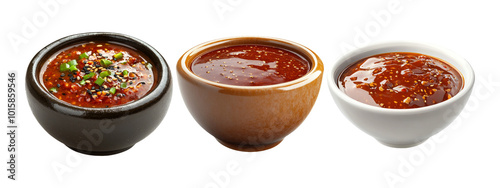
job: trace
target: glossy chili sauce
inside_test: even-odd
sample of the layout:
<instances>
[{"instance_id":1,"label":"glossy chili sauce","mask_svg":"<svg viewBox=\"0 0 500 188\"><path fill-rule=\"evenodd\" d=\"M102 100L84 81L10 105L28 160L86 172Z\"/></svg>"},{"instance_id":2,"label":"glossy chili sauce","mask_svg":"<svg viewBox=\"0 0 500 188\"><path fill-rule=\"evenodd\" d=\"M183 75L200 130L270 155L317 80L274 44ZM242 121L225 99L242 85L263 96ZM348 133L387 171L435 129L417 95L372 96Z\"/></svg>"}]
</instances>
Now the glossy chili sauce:
<instances>
[{"instance_id":1,"label":"glossy chili sauce","mask_svg":"<svg viewBox=\"0 0 500 188\"><path fill-rule=\"evenodd\" d=\"M260 45L242 45L238 46L232 46L212 51L197 57L194 61L191 67L192 71L197 75L205 79L224 84L243 86L260 86L277 84L294 80L303 76L309 71L310 67L309 63L302 57L290 51L284 49Z\"/></svg>"},{"instance_id":2,"label":"glossy chili sauce","mask_svg":"<svg viewBox=\"0 0 500 188\"><path fill-rule=\"evenodd\" d=\"M150 90L154 82L153 67L139 52L125 46L112 43L100 42L90 42L69 47L49 59L42 69L41 74L41 79L45 88L57 98L76 106L99 108L103 108L110 107L127 103L137 100L147 94Z\"/></svg>"},{"instance_id":3,"label":"glossy chili sauce","mask_svg":"<svg viewBox=\"0 0 500 188\"><path fill-rule=\"evenodd\" d=\"M461 74L453 67L441 60L433 57L416 53L398 52L375 55L361 60L346 69L340 76L338 80L339 88L349 96L358 101L375 106L387 108L405 109L422 107L432 105L449 99L457 94L463 88L462 84L463 80Z\"/></svg>"}]
</instances>

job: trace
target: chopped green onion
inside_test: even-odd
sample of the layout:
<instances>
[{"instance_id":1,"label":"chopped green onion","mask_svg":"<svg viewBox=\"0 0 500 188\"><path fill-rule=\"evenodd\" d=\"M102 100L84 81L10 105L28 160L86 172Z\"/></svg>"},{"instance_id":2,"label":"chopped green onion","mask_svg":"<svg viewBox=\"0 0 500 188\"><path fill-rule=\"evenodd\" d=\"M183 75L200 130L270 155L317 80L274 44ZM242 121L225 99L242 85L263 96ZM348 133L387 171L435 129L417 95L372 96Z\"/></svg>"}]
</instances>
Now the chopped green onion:
<instances>
[{"instance_id":1,"label":"chopped green onion","mask_svg":"<svg viewBox=\"0 0 500 188\"><path fill-rule=\"evenodd\" d=\"M113 55L113 57L117 60L122 58L123 56L124 55L120 52L118 53Z\"/></svg>"},{"instance_id":2,"label":"chopped green onion","mask_svg":"<svg viewBox=\"0 0 500 188\"><path fill-rule=\"evenodd\" d=\"M96 73L92 72L91 73L84 75L83 78L85 80L87 80L93 77L95 74Z\"/></svg>"},{"instance_id":3,"label":"chopped green onion","mask_svg":"<svg viewBox=\"0 0 500 188\"><path fill-rule=\"evenodd\" d=\"M121 88L127 88L127 83L126 82L122 82L120 85Z\"/></svg>"},{"instance_id":4,"label":"chopped green onion","mask_svg":"<svg viewBox=\"0 0 500 188\"><path fill-rule=\"evenodd\" d=\"M77 71L78 69L75 65L71 65L69 69L71 71Z\"/></svg>"},{"instance_id":5,"label":"chopped green onion","mask_svg":"<svg viewBox=\"0 0 500 188\"><path fill-rule=\"evenodd\" d=\"M72 60L67 63L71 66L75 66L78 65L77 61L76 60Z\"/></svg>"},{"instance_id":6,"label":"chopped green onion","mask_svg":"<svg viewBox=\"0 0 500 188\"><path fill-rule=\"evenodd\" d=\"M152 64L149 63L145 66L150 70L152 70Z\"/></svg>"},{"instance_id":7,"label":"chopped green onion","mask_svg":"<svg viewBox=\"0 0 500 188\"><path fill-rule=\"evenodd\" d=\"M86 81L85 83L85 80L81 80L80 83L80 85L85 85Z\"/></svg>"},{"instance_id":8,"label":"chopped green onion","mask_svg":"<svg viewBox=\"0 0 500 188\"><path fill-rule=\"evenodd\" d=\"M111 94L115 94L116 90L116 88L115 87L111 87L109 91Z\"/></svg>"},{"instance_id":9,"label":"chopped green onion","mask_svg":"<svg viewBox=\"0 0 500 188\"><path fill-rule=\"evenodd\" d=\"M89 57L85 52L79 55L80 60L81 59L85 59Z\"/></svg>"},{"instance_id":10,"label":"chopped green onion","mask_svg":"<svg viewBox=\"0 0 500 188\"><path fill-rule=\"evenodd\" d=\"M71 66L67 63L62 63L60 66L60 70L61 72L68 71L70 67Z\"/></svg>"},{"instance_id":11,"label":"chopped green onion","mask_svg":"<svg viewBox=\"0 0 500 188\"><path fill-rule=\"evenodd\" d=\"M100 87L104 82L105 80L99 77L99 79L98 77L94 83L98 84Z\"/></svg>"},{"instance_id":12,"label":"chopped green onion","mask_svg":"<svg viewBox=\"0 0 500 188\"><path fill-rule=\"evenodd\" d=\"M122 72L123 76L127 76L128 75L128 71L126 70L125 70Z\"/></svg>"},{"instance_id":13,"label":"chopped green onion","mask_svg":"<svg viewBox=\"0 0 500 188\"><path fill-rule=\"evenodd\" d=\"M101 59L100 63L101 63L102 66L107 67L113 63L109 60L105 59Z\"/></svg>"},{"instance_id":14,"label":"chopped green onion","mask_svg":"<svg viewBox=\"0 0 500 188\"><path fill-rule=\"evenodd\" d=\"M126 64L128 62L126 61L122 61L124 62L120 62L120 64Z\"/></svg>"},{"instance_id":15,"label":"chopped green onion","mask_svg":"<svg viewBox=\"0 0 500 188\"><path fill-rule=\"evenodd\" d=\"M57 88L55 87L53 87L48 90L54 93L57 93Z\"/></svg>"},{"instance_id":16,"label":"chopped green onion","mask_svg":"<svg viewBox=\"0 0 500 188\"><path fill-rule=\"evenodd\" d=\"M103 78L104 78L110 75L111 73L108 69L107 71L103 71L100 73L100 77Z\"/></svg>"}]
</instances>

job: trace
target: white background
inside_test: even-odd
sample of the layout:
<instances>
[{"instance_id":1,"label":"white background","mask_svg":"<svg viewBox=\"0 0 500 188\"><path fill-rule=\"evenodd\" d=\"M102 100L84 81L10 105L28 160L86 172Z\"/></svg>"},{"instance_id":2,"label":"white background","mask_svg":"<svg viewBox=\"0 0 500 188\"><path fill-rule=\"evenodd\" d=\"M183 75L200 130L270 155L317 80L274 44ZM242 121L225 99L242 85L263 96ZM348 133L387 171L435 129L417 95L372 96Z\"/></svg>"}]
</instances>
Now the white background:
<instances>
[{"instance_id":1,"label":"white background","mask_svg":"<svg viewBox=\"0 0 500 188\"><path fill-rule=\"evenodd\" d=\"M38 4L56 0L35 1L2 1L0 11L1 26L0 43L1 61L0 82L2 97L3 126L7 125L5 104L7 71L15 69L18 73L19 164L17 181L8 180L6 175L0 178L1 187L25 187L29 186L58 187L143 187L147 185L158 187L235 187L242 188L265 187L487 187L499 187L500 163L500 130L498 116L500 101L500 76L498 72L500 41L500 4L496 1L434 1L430 0L332 1L209 0L157 1L100 1L96 0L57 2L57 8L47 11ZM335 60L343 54L342 45L358 47L371 43L392 40L420 41L438 45L456 52L468 60L476 72L477 80L470 102L457 120L438 137L434 137L419 147L397 149L384 146L352 125L339 111L329 93L325 78L315 106L303 124L274 149L256 153L242 153L223 147L194 121L185 107L178 87L175 66L179 57L190 48L200 43L218 38L244 35L278 37L301 43L316 52L329 70ZM104 31L124 33L138 38L155 47L166 59L173 73L174 85L173 99L165 119L153 133L126 152L111 156L98 157L78 154L70 150L47 134L37 122L29 109L24 89L25 73L30 60L44 46L64 36L88 31ZM0 162L7 159L7 136L4 134L0 147ZM14 36L25 38L21 44L15 45L8 40ZM35 30L27 33L22 29L34 23ZM59 176L54 170L54 166L65 167ZM235 172L225 170L228 164L237 167ZM396 178L392 183L385 178L388 174ZM4 162L1 172L7 168ZM385 12L383 20L378 19Z\"/></svg>"}]
</instances>

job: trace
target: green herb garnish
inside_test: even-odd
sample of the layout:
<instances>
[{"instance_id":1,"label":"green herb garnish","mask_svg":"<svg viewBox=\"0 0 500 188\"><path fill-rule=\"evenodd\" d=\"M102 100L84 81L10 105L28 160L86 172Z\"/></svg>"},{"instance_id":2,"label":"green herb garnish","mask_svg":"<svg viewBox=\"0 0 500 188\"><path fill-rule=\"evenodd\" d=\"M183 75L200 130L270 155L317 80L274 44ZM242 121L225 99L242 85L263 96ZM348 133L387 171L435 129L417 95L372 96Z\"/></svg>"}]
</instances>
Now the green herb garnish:
<instances>
[{"instance_id":1,"label":"green herb garnish","mask_svg":"<svg viewBox=\"0 0 500 188\"><path fill-rule=\"evenodd\" d=\"M70 69L70 65L67 63L62 63L60 66L60 72L68 71Z\"/></svg>"},{"instance_id":2,"label":"green herb garnish","mask_svg":"<svg viewBox=\"0 0 500 188\"><path fill-rule=\"evenodd\" d=\"M49 89L50 92L57 93L57 88L55 87L53 87Z\"/></svg>"},{"instance_id":3,"label":"green herb garnish","mask_svg":"<svg viewBox=\"0 0 500 188\"><path fill-rule=\"evenodd\" d=\"M94 83L100 86L104 83L105 80L99 77L99 79L98 77Z\"/></svg>"},{"instance_id":4,"label":"green herb garnish","mask_svg":"<svg viewBox=\"0 0 500 188\"><path fill-rule=\"evenodd\" d=\"M77 66L78 64L76 60L72 60L67 63L71 66Z\"/></svg>"},{"instance_id":5,"label":"green herb garnish","mask_svg":"<svg viewBox=\"0 0 500 188\"><path fill-rule=\"evenodd\" d=\"M70 71L77 71L78 69L75 65L71 65L69 68Z\"/></svg>"},{"instance_id":6,"label":"green herb garnish","mask_svg":"<svg viewBox=\"0 0 500 188\"><path fill-rule=\"evenodd\" d=\"M84 75L83 78L85 80L87 80L93 77L95 74L96 73L92 72L91 73Z\"/></svg>"},{"instance_id":7,"label":"green herb garnish","mask_svg":"<svg viewBox=\"0 0 500 188\"><path fill-rule=\"evenodd\" d=\"M122 82L120 85L121 88L127 88L127 83L126 82Z\"/></svg>"},{"instance_id":8,"label":"green herb garnish","mask_svg":"<svg viewBox=\"0 0 500 188\"><path fill-rule=\"evenodd\" d=\"M111 73L108 69L107 71L102 71L99 76L102 78L104 78L112 74Z\"/></svg>"},{"instance_id":9,"label":"green herb garnish","mask_svg":"<svg viewBox=\"0 0 500 188\"><path fill-rule=\"evenodd\" d=\"M112 64L112 61L105 59L101 59L100 62L102 66L107 67Z\"/></svg>"},{"instance_id":10,"label":"green herb garnish","mask_svg":"<svg viewBox=\"0 0 500 188\"><path fill-rule=\"evenodd\" d=\"M123 56L124 55L120 52L118 53L113 55L113 57L117 60L122 58Z\"/></svg>"},{"instance_id":11,"label":"green herb garnish","mask_svg":"<svg viewBox=\"0 0 500 188\"><path fill-rule=\"evenodd\" d=\"M85 52L79 55L79 59L87 59L89 57Z\"/></svg>"}]
</instances>

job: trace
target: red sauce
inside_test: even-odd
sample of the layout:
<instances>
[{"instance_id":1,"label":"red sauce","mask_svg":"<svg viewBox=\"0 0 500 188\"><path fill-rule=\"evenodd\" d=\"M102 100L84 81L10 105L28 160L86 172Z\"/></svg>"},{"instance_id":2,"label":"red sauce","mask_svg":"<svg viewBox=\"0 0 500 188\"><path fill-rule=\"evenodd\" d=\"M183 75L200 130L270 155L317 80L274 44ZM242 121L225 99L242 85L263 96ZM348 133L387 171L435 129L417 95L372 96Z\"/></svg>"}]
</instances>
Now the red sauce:
<instances>
[{"instance_id":1,"label":"red sauce","mask_svg":"<svg viewBox=\"0 0 500 188\"><path fill-rule=\"evenodd\" d=\"M192 64L191 69L195 74L205 79L219 83L232 85L245 86L260 86L277 84L294 80L301 77L307 73L310 69L308 61L302 57L290 51L284 49L260 45L241 45L228 47L212 51L197 57Z\"/></svg>"},{"instance_id":2,"label":"red sauce","mask_svg":"<svg viewBox=\"0 0 500 188\"><path fill-rule=\"evenodd\" d=\"M103 42L90 42L69 47L49 59L42 69L41 74L41 79L45 88L57 98L73 105L82 107L105 108L123 104L137 100L147 94L152 87L154 80L154 74L152 65L138 52L130 48L121 45Z\"/></svg>"},{"instance_id":3,"label":"red sauce","mask_svg":"<svg viewBox=\"0 0 500 188\"><path fill-rule=\"evenodd\" d=\"M449 99L457 94L463 88L462 84L463 80L461 75L455 68L441 60L433 57L416 53L398 52L375 55L361 60L346 69L340 76L338 80L339 88L349 96L354 99L367 104L388 108L405 109L422 107L436 104Z\"/></svg>"}]
</instances>

